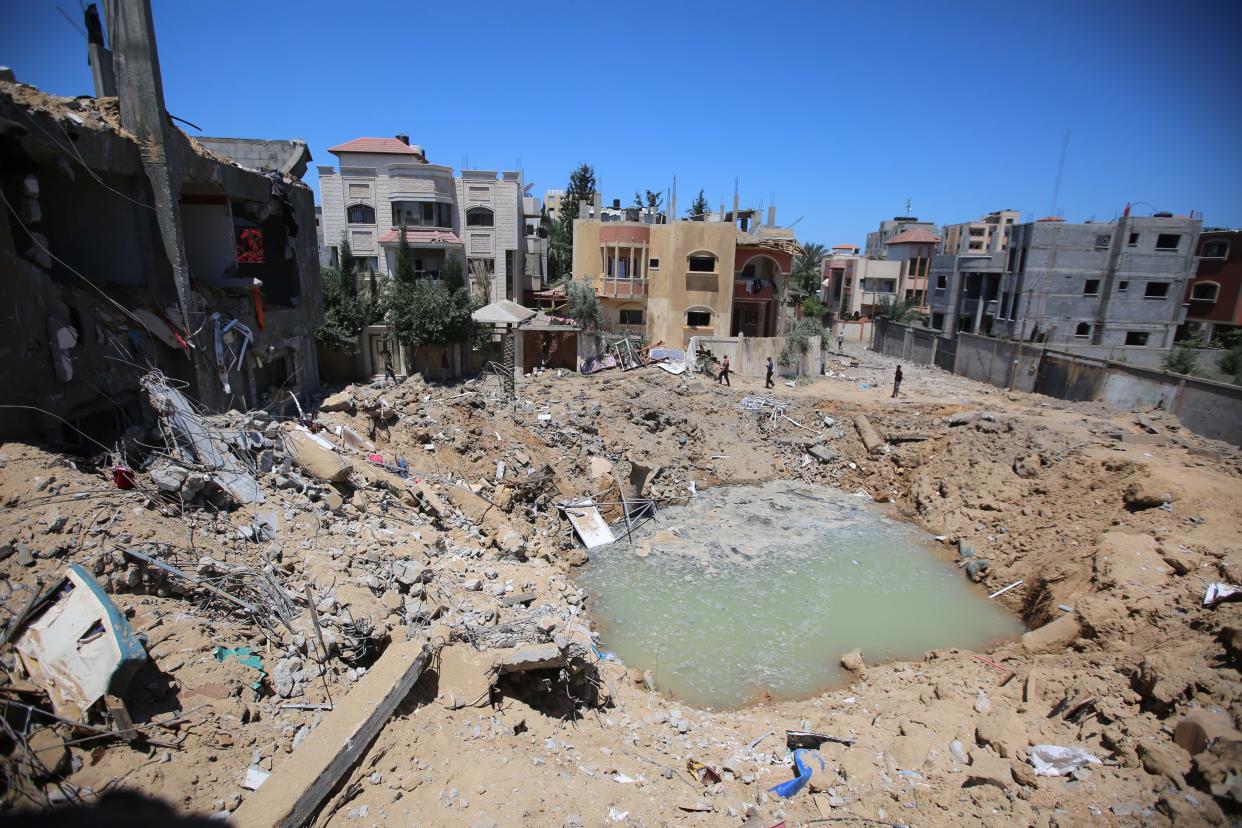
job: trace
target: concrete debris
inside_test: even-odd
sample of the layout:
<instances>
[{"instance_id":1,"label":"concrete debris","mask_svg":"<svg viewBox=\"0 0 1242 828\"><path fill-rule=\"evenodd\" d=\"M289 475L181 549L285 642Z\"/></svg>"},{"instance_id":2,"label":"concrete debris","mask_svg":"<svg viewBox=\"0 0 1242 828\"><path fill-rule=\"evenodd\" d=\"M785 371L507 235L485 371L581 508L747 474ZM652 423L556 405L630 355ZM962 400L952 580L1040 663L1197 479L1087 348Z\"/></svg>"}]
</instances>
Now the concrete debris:
<instances>
[{"instance_id":1,"label":"concrete debris","mask_svg":"<svg viewBox=\"0 0 1242 828\"><path fill-rule=\"evenodd\" d=\"M284 444L294 464L317 480L328 482L342 482L349 479L351 467L339 454L335 452L330 444L307 431L295 428L284 435Z\"/></svg>"}]
</instances>

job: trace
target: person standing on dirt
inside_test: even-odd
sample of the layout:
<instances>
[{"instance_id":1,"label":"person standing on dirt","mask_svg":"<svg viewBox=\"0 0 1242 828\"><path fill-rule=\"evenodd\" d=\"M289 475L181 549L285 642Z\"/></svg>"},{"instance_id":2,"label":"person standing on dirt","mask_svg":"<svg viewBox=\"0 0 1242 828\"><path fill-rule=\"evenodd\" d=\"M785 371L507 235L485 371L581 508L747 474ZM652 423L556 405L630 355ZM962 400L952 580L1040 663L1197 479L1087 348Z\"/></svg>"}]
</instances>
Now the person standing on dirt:
<instances>
[{"instance_id":1,"label":"person standing on dirt","mask_svg":"<svg viewBox=\"0 0 1242 828\"><path fill-rule=\"evenodd\" d=\"M392 358L391 349L385 348L383 352L384 360L384 371L386 376L394 385L397 381Z\"/></svg>"},{"instance_id":2,"label":"person standing on dirt","mask_svg":"<svg viewBox=\"0 0 1242 828\"><path fill-rule=\"evenodd\" d=\"M765 388L773 388L774 386L773 378L774 370L774 366L772 358L768 356L766 367L766 375Z\"/></svg>"},{"instance_id":3,"label":"person standing on dirt","mask_svg":"<svg viewBox=\"0 0 1242 828\"><path fill-rule=\"evenodd\" d=\"M838 355L843 355L843 339L844 341L843 333L839 332L837 338L838 352L837 350Z\"/></svg>"},{"instance_id":4,"label":"person standing on dirt","mask_svg":"<svg viewBox=\"0 0 1242 828\"><path fill-rule=\"evenodd\" d=\"M893 399L898 397L903 377L901 366L897 365L895 373L892 396Z\"/></svg>"},{"instance_id":5,"label":"person standing on dirt","mask_svg":"<svg viewBox=\"0 0 1242 828\"><path fill-rule=\"evenodd\" d=\"M729 356L725 355L722 361L722 366L718 378L718 384L722 384L731 387L731 384L729 380L730 364Z\"/></svg>"}]
</instances>

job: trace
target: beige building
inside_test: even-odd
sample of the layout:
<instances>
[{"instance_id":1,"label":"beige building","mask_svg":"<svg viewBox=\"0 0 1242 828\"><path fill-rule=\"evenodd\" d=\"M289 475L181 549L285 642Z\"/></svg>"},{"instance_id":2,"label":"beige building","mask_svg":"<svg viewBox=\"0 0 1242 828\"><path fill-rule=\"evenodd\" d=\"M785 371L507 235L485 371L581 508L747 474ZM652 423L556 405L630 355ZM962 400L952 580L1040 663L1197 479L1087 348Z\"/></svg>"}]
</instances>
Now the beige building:
<instances>
[{"instance_id":1,"label":"beige building","mask_svg":"<svg viewBox=\"0 0 1242 828\"><path fill-rule=\"evenodd\" d=\"M1000 210L987 214L976 221L947 225L941 228L941 239L938 253L952 255L983 255L1005 250L1006 230L1020 220L1020 212L1012 210Z\"/></svg>"},{"instance_id":2,"label":"beige building","mask_svg":"<svg viewBox=\"0 0 1242 828\"><path fill-rule=\"evenodd\" d=\"M743 231L731 221L676 221L666 224L581 218L574 222L573 278L592 281L605 309L605 330L640 334L653 344L662 342L669 347L684 347L693 336L776 336L779 329L778 288L791 269L792 257L800 249L791 230L773 226L775 211L769 210L769 223Z\"/></svg>"}]
</instances>

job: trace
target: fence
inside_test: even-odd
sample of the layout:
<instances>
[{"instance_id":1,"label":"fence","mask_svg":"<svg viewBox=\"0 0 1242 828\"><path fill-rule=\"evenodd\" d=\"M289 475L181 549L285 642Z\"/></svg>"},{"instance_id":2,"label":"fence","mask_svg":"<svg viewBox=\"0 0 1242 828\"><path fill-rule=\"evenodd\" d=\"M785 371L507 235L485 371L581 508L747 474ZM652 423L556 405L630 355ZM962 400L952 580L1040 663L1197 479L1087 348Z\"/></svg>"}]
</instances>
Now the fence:
<instances>
[{"instance_id":1,"label":"fence","mask_svg":"<svg viewBox=\"0 0 1242 828\"><path fill-rule=\"evenodd\" d=\"M742 376L761 377L766 374L766 364L768 357L772 359L778 376L811 375L819 373L821 352L821 337L810 337L807 351L799 355L798 365L788 367L780 365L779 358L787 343L785 337L692 337L687 347L687 358L693 363L695 353L701 348L708 349L718 360L729 355L732 371Z\"/></svg>"},{"instance_id":2,"label":"fence","mask_svg":"<svg viewBox=\"0 0 1242 828\"><path fill-rule=\"evenodd\" d=\"M936 331L880 321L876 323L875 351L916 364L934 365L952 373L995 385L1073 401L1099 401L1119 410L1159 408L1177 415L1185 428L1202 436L1242 446L1242 387L1189 377L1097 357L1055 350L1044 347L959 332L956 340L941 339Z\"/></svg>"}]
</instances>

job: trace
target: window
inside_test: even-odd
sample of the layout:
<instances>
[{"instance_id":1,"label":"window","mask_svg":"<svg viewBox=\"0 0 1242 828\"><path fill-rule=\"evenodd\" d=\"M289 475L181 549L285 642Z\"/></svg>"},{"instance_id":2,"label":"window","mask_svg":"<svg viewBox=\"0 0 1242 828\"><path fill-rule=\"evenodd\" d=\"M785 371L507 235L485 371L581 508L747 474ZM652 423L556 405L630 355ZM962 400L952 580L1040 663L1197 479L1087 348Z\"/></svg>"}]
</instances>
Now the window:
<instances>
[{"instance_id":1,"label":"window","mask_svg":"<svg viewBox=\"0 0 1242 828\"><path fill-rule=\"evenodd\" d=\"M640 309L621 309L619 312L619 323L622 325L632 325L639 326L643 325L643 311Z\"/></svg>"},{"instance_id":2,"label":"window","mask_svg":"<svg viewBox=\"0 0 1242 828\"><path fill-rule=\"evenodd\" d=\"M649 261L649 268L657 271L660 267L660 258L651 258Z\"/></svg>"},{"instance_id":3,"label":"window","mask_svg":"<svg viewBox=\"0 0 1242 828\"><path fill-rule=\"evenodd\" d=\"M686 311L686 323L688 327L711 327L711 313L708 311Z\"/></svg>"},{"instance_id":4,"label":"window","mask_svg":"<svg viewBox=\"0 0 1242 828\"><path fill-rule=\"evenodd\" d=\"M373 207L363 204L355 204L347 208L347 222L351 224L375 224L375 211Z\"/></svg>"},{"instance_id":5,"label":"window","mask_svg":"<svg viewBox=\"0 0 1242 828\"><path fill-rule=\"evenodd\" d=\"M1084 296L1095 296L1099 294L1100 280L1096 279L1090 279L1085 281L1083 293Z\"/></svg>"},{"instance_id":6,"label":"window","mask_svg":"<svg viewBox=\"0 0 1242 828\"><path fill-rule=\"evenodd\" d=\"M1181 234L1159 234L1156 243L1156 250L1161 251L1176 251L1180 243Z\"/></svg>"},{"instance_id":7,"label":"window","mask_svg":"<svg viewBox=\"0 0 1242 828\"><path fill-rule=\"evenodd\" d=\"M932 313L932 328L939 330L943 330L944 318L944 313Z\"/></svg>"},{"instance_id":8,"label":"window","mask_svg":"<svg viewBox=\"0 0 1242 828\"><path fill-rule=\"evenodd\" d=\"M1095 238L1095 250L1104 250L1108 249L1110 245L1111 237L1109 234L1097 234Z\"/></svg>"},{"instance_id":9,"label":"window","mask_svg":"<svg viewBox=\"0 0 1242 828\"><path fill-rule=\"evenodd\" d=\"M969 232L970 236L977 237L982 237L984 234L984 229L977 227L970 227Z\"/></svg>"},{"instance_id":10,"label":"window","mask_svg":"<svg viewBox=\"0 0 1242 828\"><path fill-rule=\"evenodd\" d=\"M358 272L374 272L378 271L378 256L360 256L355 258L357 265Z\"/></svg>"},{"instance_id":11,"label":"window","mask_svg":"<svg viewBox=\"0 0 1242 828\"><path fill-rule=\"evenodd\" d=\"M452 228L452 220L453 206L447 203L411 201L394 201L392 205L392 223L394 227L400 225L403 220L407 227L429 227Z\"/></svg>"},{"instance_id":12,"label":"window","mask_svg":"<svg viewBox=\"0 0 1242 828\"><path fill-rule=\"evenodd\" d=\"M688 260L688 269L692 272L715 273L716 258L711 255L691 255Z\"/></svg>"},{"instance_id":13,"label":"window","mask_svg":"<svg viewBox=\"0 0 1242 828\"><path fill-rule=\"evenodd\" d=\"M1074 336L1077 338L1084 338L1089 337L1091 328L1090 324L1084 322L1077 325Z\"/></svg>"},{"instance_id":14,"label":"window","mask_svg":"<svg viewBox=\"0 0 1242 828\"><path fill-rule=\"evenodd\" d=\"M1128 246L1133 247L1137 246L1140 238L1140 233L1133 232L1129 234L1128 241Z\"/></svg>"},{"instance_id":15,"label":"window","mask_svg":"<svg viewBox=\"0 0 1242 828\"><path fill-rule=\"evenodd\" d=\"M977 241L973 241L969 243L969 250L982 250L982 242Z\"/></svg>"},{"instance_id":16,"label":"window","mask_svg":"<svg viewBox=\"0 0 1242 828\"><path fill-rule=\"evenodd\" d=\"M1146 346L1148 342L1148 332L1143 332L1131 331L1126 333L1125 345L1130 346Z\"/></svg>"},{"instance_id":17,"label":"window","mask_svg":"<svg viewBox=\"0 0 1242 828\"><path fill-rule=\"evenodd\" d=\"M1217 258L1222 259L1227 258L1229 251L1229 242L1218 240L1211 240L1204 243L1201 247L1201 258Z\"/></svg>"},{"instance_id":18,"label":"window","mask_svg":"<svg viewBox=\"0 0 1242 828\"><path fill-rule=\"evenodd\" d=\"M936 290L943 290L947 289L948 285L948 280L947 275L939 274L937 277Z\"/></svg>"},{"instance_id":19,"label":"window","mask_svg":"<svg viewBox=\"0 0 1242 828\"><path fill-rule=\"evenodd\" d=\"M1169 288L1169 283L1163 282L1148 282L1145 287L1145 298L1163 298L1167 297Z\"/></svg>"},{"instance_id":20,"label":"window","mask_svg":"<svg viewBox=\"0 0 1242 828\"><path fill-rule=\"evenodd\" d=\"M1124 293L1128 292L1129 282L1124 280L1118 282L1117 291L1119 293Z\"/></svg>"},{"instance_id":21,"label":"window","mask_svg":"<svg viewBox=\"0 0 1242 828\"><path fill-rule=\"evenodd\" d=\"M1200 282L1193 285L1191 299L1197 301L1216 302L1219 291L1219 284L1212 282Z\"/></svg>"},{"instance_id":22,"label":"window","mask_svg":"<svg viewBox=\"0 0 1242 828\"><path fill-rule=\"evenodd\" d=\"M492 227L494 224L494 216L492 210L485 207L471 207L466 212L466 225L469 227Z\"/></svg>"}]
</instances>

